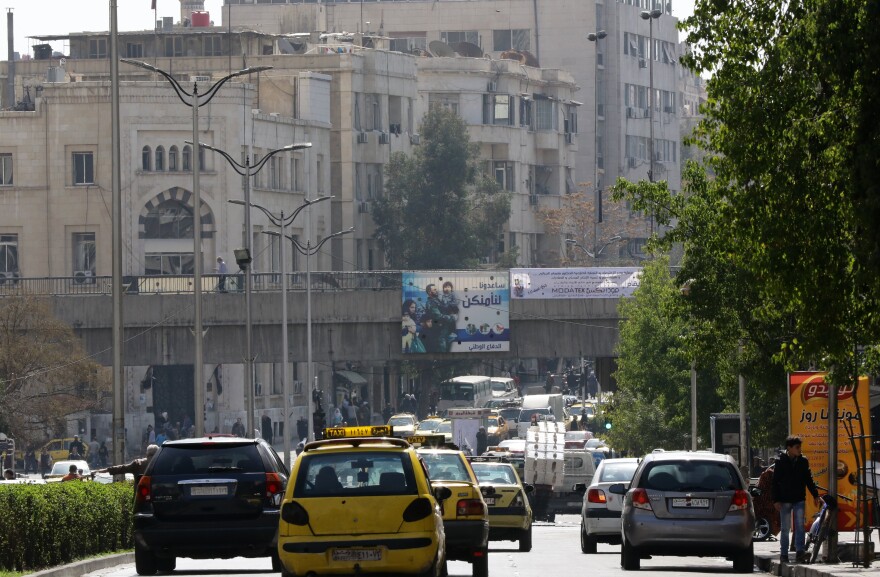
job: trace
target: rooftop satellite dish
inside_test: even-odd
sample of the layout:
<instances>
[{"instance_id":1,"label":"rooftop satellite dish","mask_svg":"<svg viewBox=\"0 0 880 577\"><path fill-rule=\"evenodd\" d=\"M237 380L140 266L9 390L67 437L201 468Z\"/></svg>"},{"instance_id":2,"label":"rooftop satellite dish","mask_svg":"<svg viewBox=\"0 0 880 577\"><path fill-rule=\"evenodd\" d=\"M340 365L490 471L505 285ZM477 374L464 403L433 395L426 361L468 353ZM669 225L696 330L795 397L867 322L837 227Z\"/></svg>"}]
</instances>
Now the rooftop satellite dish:
<instances>
[{"instance_id":1,"label":"rooftop satellite dish","mask_svg":"<svg viewBox=\"0 0 880 577\"><path fill-rule=\"evenodd\" d=\"M464 57L470 57L479 58L483 56L483 50L478 46L469 42L459 42L453 46L455 52Z\"/></svg>"},{"instance_id":2,"label":"rooftop satellite dish","mask_svg":"<svg viewBox=\"0 0 880 577\"><path fill-rule=\"evenodd\" d=\"M428 47L430 52L436 56L441 57L455 57L455 52L451 46L441 41L435 40L430 42Z\"/></svg>"}]
</instances>

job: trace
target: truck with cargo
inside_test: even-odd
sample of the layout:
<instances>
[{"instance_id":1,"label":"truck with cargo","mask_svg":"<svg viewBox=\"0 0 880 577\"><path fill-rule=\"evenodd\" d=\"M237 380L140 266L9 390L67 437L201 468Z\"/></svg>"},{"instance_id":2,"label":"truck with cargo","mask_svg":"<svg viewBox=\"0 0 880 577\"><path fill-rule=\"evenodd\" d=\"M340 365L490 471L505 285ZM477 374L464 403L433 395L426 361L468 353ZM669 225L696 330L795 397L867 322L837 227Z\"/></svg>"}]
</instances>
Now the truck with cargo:
<instances>
[{"instance_id":1,"label":"truck with cargo","mask_svg":"<svg viewBox=\"0 0 880 577\"><path fill-rule=\"evenodd\" d=\"M539 394L535 395L525 395L522 399L520 415L517 421L517 436L524 439L528 430L531 425L531 414L538 414L538 420L547 420L546 416L552 416L555 422L565 425L567 418L565 410L564 400L562 394Z\"/></svg>"}]
</instances>

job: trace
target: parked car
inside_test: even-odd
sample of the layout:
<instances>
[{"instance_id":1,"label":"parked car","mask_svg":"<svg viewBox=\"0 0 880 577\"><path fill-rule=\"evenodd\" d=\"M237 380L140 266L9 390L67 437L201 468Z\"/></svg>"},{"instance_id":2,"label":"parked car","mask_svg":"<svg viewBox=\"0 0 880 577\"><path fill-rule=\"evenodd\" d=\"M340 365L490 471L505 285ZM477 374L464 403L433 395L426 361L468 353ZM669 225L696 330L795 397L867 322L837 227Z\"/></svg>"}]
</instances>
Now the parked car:
<instances>
[{"instance_id":1,"label":"parked car","mask_svg":"<svg viewBox=\"0 0 880 577\"><path fill-rule=\"evenodd\" d=\"M139 576L174 571L177 557L204 558L271 557L274 572L282 570L277 548L280 508L289 475L285 465L270 445L263 440L221 436L165 441L150 462L135 491L134 521L135 566Z\"/></svg>"},{"instance_id":2,"label":"parked car","mask_svg":"<svg viewBox=\"0 0 880 577\"><path fill-rule=\"evenodd\" d=\"M86 479L91 479L91 471L87 462L83 460L62 460L54 463L51 470L48 474L43 475L44 479L50 482L60 481L63 476L67 475L70 471L70 466L75 464L78 471Z\"/></svg>"},{"instance_id":3,"label":"parked car","mask_svg":"<svg viewBox=\"0 0 880 577\"><path fill-rule=\"evenodd\" d=\"M581 516L580 539L582 553L596 553L598 542L619 544L621 536L621 520L622 498L607 491L612 484L630 482L638 464L638 459L634 458L605 459L598 467L589 485L581 484L575 486L576 491L584 494Z\"/></svg>"},{"instance_id":4,"label":"parked car","mask_svg":"<svg viewBox=\"0 0 880 577\"><path fill-rule=\"evenodd\" d=\"M624 497L621 518L621 565L624 570L639 570L641 558L651 555L697 556L726 556L733 560L734 571L752 573L754 561L752 537L755 521L751 496L733 458L728 455L705 452L659 451L647 455L639 465L630 484L616 483L607 488L610 493Z\"/></svg>"}]
</instances>

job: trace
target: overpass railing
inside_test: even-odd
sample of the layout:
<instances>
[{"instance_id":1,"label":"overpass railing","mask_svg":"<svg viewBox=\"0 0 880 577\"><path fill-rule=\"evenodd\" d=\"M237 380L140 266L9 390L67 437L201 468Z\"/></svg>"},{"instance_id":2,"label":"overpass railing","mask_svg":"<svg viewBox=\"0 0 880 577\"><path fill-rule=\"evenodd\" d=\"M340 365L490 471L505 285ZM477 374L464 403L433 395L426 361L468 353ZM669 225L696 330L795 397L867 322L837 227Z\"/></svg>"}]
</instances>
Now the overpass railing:
<instances>
[{"instance_id":1,"label":"overpass railing","mask_svg":"<svg viewBox=\"0 0 880 577\"><path fill-rule=\"evenodd\" d=\"M25 293L40 296L87 295L112 295L112 277L105 276L42 277L38 278L18 277L8 277L0 274L0 297ZM388 290L401 290L401 275L399 271L376 271L358 272L334 271L330 272L320 271L311 273L311 290L317 291ZM184 294L193 292L193 277L189 275L142 275L122 277L125 294ZM226 276L223 291L219 290L221 275L207 274L202 276L202 292L244 292L245 275L234 273ZM281 290L281 273L254 273L252 292L276 292ZM306 291L306 272L293 272L288 274L289 291Z\"/></svg>"}]
</instances>

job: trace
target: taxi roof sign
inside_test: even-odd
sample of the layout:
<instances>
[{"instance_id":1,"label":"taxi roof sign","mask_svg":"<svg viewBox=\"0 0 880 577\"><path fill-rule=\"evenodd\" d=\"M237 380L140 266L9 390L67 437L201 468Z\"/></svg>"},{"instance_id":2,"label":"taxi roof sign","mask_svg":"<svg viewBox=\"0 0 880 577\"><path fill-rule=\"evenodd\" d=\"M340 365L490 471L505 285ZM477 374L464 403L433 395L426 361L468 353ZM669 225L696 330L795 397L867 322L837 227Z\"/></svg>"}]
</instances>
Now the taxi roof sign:
<instances>
[{"instance_id":1,"label":"taxi roof sign","mask_svg":"<svg viewBox=\"0 0 880 577\"><path fill-rule=\"evenodd\" d=\"M324 439L354 438L361 437L393 437L393 427L386 425L379 426L334 427L324 429Z\"/></svg>"},{"instance_id":2,"label":"taxi roof sign","mask_svg":"<svg viewBox=\"0 0 880 577\"><path fill-rule=\"evenodd\" d=\"M423 435L406 436L406 440L412 445L418 445L424 447L439 447L445 443L445 435L441 434L427 434Z\"/></svg>"}]
</instances>

